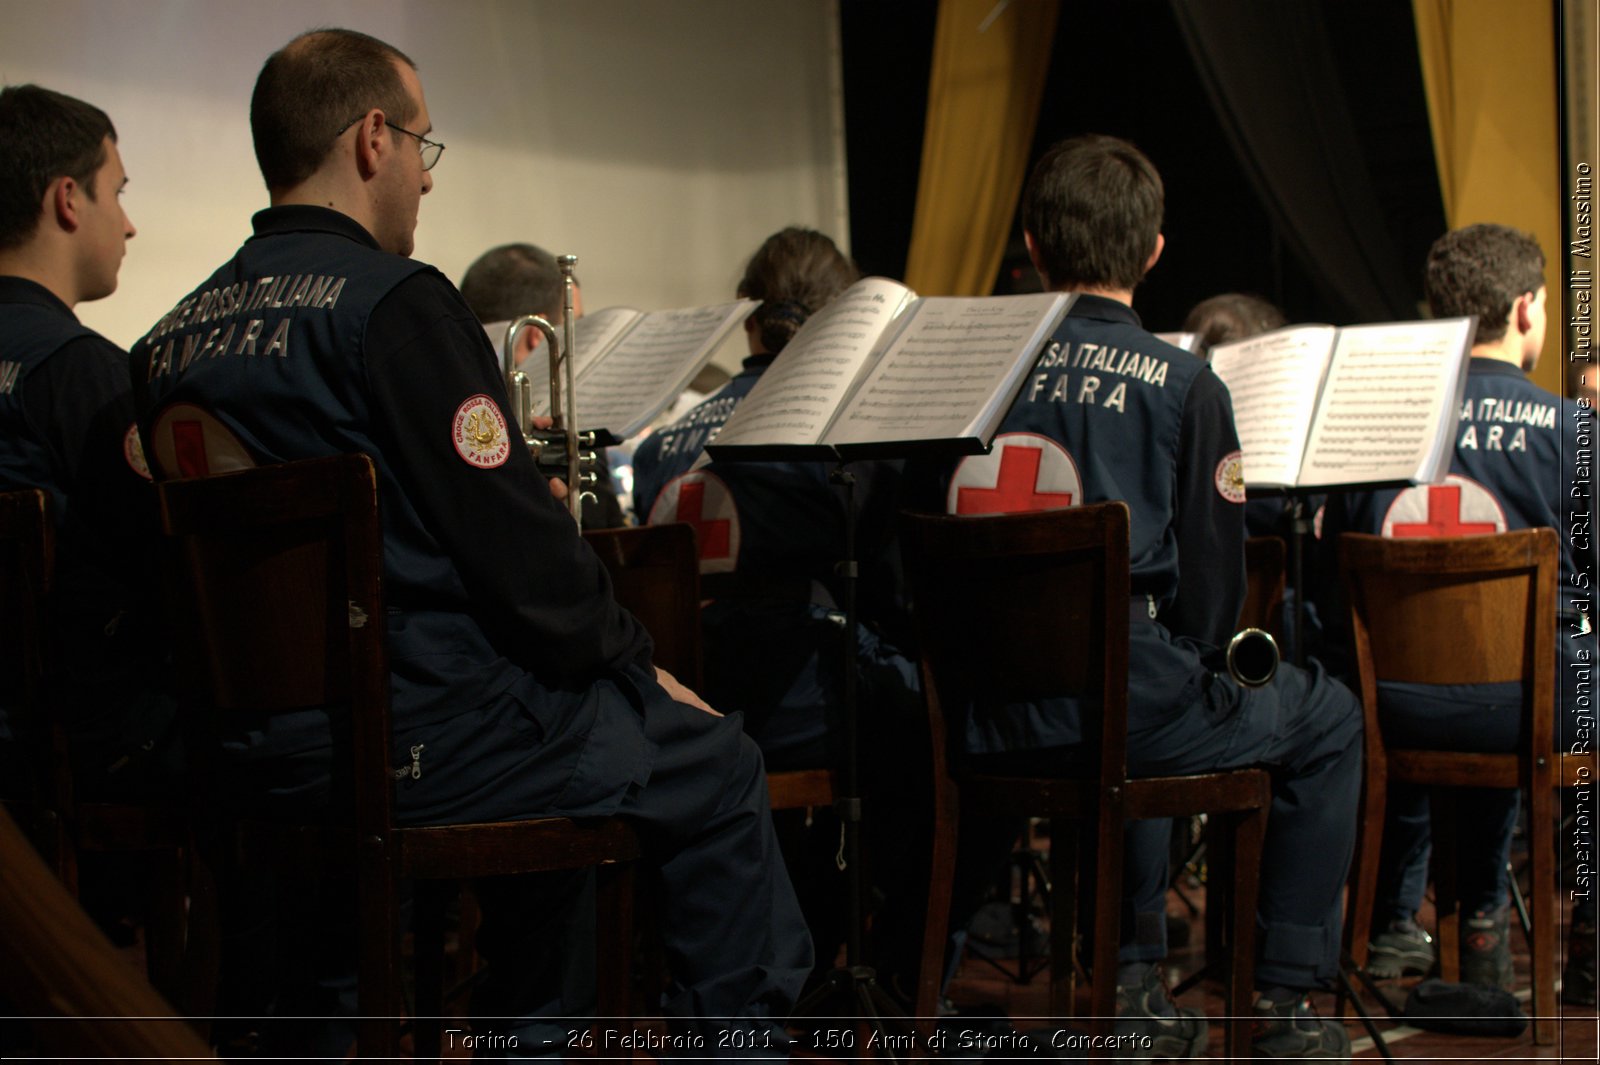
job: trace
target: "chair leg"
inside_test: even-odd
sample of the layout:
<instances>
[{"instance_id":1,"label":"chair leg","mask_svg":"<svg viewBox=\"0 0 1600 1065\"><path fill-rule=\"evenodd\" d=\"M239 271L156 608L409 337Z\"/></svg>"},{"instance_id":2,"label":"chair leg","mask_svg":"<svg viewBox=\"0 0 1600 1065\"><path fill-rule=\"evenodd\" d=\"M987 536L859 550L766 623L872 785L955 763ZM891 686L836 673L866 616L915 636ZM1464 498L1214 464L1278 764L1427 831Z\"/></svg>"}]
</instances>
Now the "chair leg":
<instances>
[{"instance_id":1,"label":"chair leg","mask_svg":"<svg viewBox=\"0 0 1600 1065\"><path fill-rule=\"evenodd\" d=\"M1232 904L1228 931L1229 967L1227 997L1228 1017L1224 1055L1233 1060L1244 1060L1251 1056L1251 1024L1256 927L1261 859L1269 810L1263 808L1229 816L1234 870L1246 874L1232 876Z\"/></svg>"},{"instance_id":2,"label":"chair leg","mask_svg":"<svg viewBox=\"0 0 1600 1065\"><path fill-rule=\"evenodd\" d=\"M597 1018L604 1020L624 1018L630 1015L633 937L634 867L633 863L606 863L596 869L596 886Z\"/></svg>"},{"instance_id":3,"label":"chair leg","mask_svg":"<svg viewBox=\"0 0 1600 1065\"><path fill-rule=\"evenodd\" d=\"M366 855L357 877L360 900L358 911L358 1017L357 1026L358 1055L362 1057L398 1058L398 1022L403 1006L400 984L401 936L397 881L387 866L385 855Z\"/></svg>"},{"instance_id":4,"label":"chair leg","mask_svg":"<svg viewBox=\"0 0 1600 1065\"><path fill-rule=\"evenodd\" d=\"M1460 980L1460 909L1457 885L1457 819L1447 789L1434 789L1430 797L1435 903L1438 922L1438 954L1441 979L1452 983Z\"/></svg>"},{"instance_id":5,"label":"chair leg","mask_svg":"<svg viewBox=\"0 0 1600 1065\"><path fill-rule=\"evenodd\" d=\"M1555 805L1555 788L1534 788L1529 798L1530 845L1532 852L1532 917L1533 933L1530 948L1534 1041L1538 1045L1550 1045L1556 1041L1557 1009L1554 985L1558 955L1556 949L1556 913L1557 909Z\"/></svg>"},{"instance_id":6,"label":"chair leg","mask_svg":"<svg viewBox=\"0 0 1600 1065\"><path fill-rule=\"evenodd\" d=\"M1053 1017L1071 1016L1075 1004L1077 983L1075 940L1078 926L1079 892L1079 825L1057 818L1051 825L1050 852L1051 889L1050 895L1049 978L1049 1012Z\"/></svg>"},{"instance_id":7,"label":"chair leg","mask_svg":"<svg viewBox=\"0 0 1600 1065\"><path fill-rule=\"evenodd\" d=\"M416 1061L439 1061L441 1056L444 1001L443 962L445 913L451 898L460 892L455 881L418 881L415 892L414 943L415 989L414 1030L414 1056Z\"/></svg>"},{"instance_id":8,"label":"chair leg","mask_svg":"<svg viewBox=\"0 0 1600 1065\"><path fill-rule=\"evenodd\" d=\"M1358 835L1348 886L1348 899L1343 939L1345 953L1359 969L1366 966L1386 814L1387 780L1382 767L1374 767L1369 763L1365 770L1357 825Z\"/></svg>"},{"instance_id":9,"label":"chair leg","mask_svg":"<svg viewBox=\"0 0 1600 1065\"><path fill-rule=\"evenodd\" d=\"M960 801L954 796L954 784L946 782L935 797L935 811L929 863L929 890L925 916L915 1005L916 1025L924 1046L930 1045L936 1027L940 989L943 973L954 878L959 846Z\"/></svg>"},{"instance_id":10,"label":"chair leg","mask_svg":"<svg viewBox=\"0 0 1600 1065\"><path fill-rule=\"evenodd\" d=\"M1093 924L1094 928L1093 967L1090 988L1091 1005L1089 1021L1091 1034L1102 1037L1109 1035L1114 1024L1117 958L1120 943L1125 821L1121 816L1120 804L1102 803L1096 830L1097 842Z\"/></svg>"}]
</instances>

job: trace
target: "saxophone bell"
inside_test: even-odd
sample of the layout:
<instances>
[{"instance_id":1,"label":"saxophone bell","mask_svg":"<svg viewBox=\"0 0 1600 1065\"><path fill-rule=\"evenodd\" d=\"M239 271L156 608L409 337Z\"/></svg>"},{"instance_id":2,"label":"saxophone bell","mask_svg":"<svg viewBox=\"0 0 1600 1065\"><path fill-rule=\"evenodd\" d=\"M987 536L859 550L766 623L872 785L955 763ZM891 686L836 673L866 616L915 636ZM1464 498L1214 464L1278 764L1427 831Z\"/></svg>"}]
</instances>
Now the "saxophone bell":
<instances>
[{"instance_id":1,"label":"saxophone bell","mask_svg":"<svg viewBox=\"0 0 1600 1065\"><path fill-rule=\"evenodd\" d=\"M1259 628L1250 627L1242 630L1233 636L1226 649L1226 662L1229 673L1239 684L1249 687L1260 687L1270 682L1274 676L1280 660L1279 648L1271 634Z\"/></svg>"}]
</instances>

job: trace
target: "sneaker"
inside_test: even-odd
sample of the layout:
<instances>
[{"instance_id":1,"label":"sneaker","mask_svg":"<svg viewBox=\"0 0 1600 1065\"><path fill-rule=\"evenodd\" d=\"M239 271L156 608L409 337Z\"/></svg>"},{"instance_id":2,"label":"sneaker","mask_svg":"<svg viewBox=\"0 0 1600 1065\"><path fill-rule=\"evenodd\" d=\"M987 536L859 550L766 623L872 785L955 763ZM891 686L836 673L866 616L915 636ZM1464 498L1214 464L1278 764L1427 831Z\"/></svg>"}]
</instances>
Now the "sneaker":
<instances>
[{"instance_id":1,"label":"sneaker","mask_svg":"<svg viewBox=\"0 0 1600 1065\"><path fill-rule=\"evenodd\" d=\"M1263 994L1255 1003L1252 1022L1252 1053L1255 1058L1286 1058L1349 1061L1352 1053L1351 1044L1342 1021L1321 1019L1311 1006L1308 996L1302 994L1297 997L1287 997L1280 1000Z\"/></svg>"},{"instance_id":2,"label":"sneaker","mask_svg":"<svg viewBox=\"0 0 1600 1065\"><path fill-rule=\"evenodd\" d=\"M1201 1010L1177 1007L1170 999L1159 966L1148 964L1136 978L1130 967L1119 975L1116 997L1117 1016L1113 1032L1120 1038L1118 1058L1135 1058L1139 1060L1186 1060L1203 1054L1208 1042L1208 1025Z\"/></svg>"},{"instance_id":3,"label":"sneaker","mask_svg":"<svg viewBox=\"0 0 1600 1065\"><path fill-rule=\"evenodd\" d=\"M1386 930L1371 938L1366 968L1369 974L1378 979L1398 978L1406 975L1427 974L1436 963L1436 949L1433 938L1412 919L1391 921Z\"/></svg>"},{"instance_id":4,"label":"sneaker","mask_svg":"<svg viewBox=\"0 0 1600 1065\"><path fill-rule=\"evenodd\" d=\"M1597 928L1593 922L1574 921L1569 932L1567 962L1563 970L1561 998L1566 1004L1594 1007L1597 1001L1596 988L1596 945Z\"/></svg>"},{"instance_id":5,"label":"sneaker","mask_svg":"<svg viewBox=\"0 0 1600 1065\"><path fill-rule=\"evenodd\" d=\"M1512 957L1509 942L1509 910L1503 907L1492 913L1477 912L1463 920L1460 956L1460 978L1463 983L1512 991L1515 986Z\"/></svg>"}]
</instances>

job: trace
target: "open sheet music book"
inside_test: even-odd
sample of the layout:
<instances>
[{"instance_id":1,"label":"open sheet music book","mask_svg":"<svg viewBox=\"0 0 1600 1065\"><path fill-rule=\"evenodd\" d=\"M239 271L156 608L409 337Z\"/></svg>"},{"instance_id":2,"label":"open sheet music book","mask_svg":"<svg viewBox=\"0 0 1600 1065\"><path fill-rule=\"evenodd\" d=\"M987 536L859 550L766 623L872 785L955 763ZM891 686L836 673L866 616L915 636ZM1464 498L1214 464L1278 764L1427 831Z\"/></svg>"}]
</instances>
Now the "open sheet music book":
<instances>
[{"instance_id":1,"label":"open sheet music book","mask_svg":"<svg viewBox=\"0 0 1600 1065\"><path fill-rule=\"evenodd\" d=\"M1317 325L1290 327L1212 349L1211 366L1229 388L1242 449L1244 481L1249 488L1329 488L1363 485L1440 482L1448 471L1476 319L1470 317L1337 328Z\"/></svg>"},{"instance_id":2,"label":"open sheet music book","mask_svg":"<svg viewBox=\"0 0 1600 1065\"><path fill-rule=\"evenodd\" d=\"M606 308L580 317L574 327L576 353L574 361L576 426L620 440L637 433L680 395L728 335L758 304L753 300L700 307L647 312L621 307ZM549 415L548 359L542 338L538 347L519 367L534 383L533 414ZM497 353L502 350L507 322L486 326Z\"/></svg>"},{"instance_id":3,"label":"open sheet music book","mask_svg":"<svg viewBox=\"0 0 1600 1065\"><path fill-rule=\"evenodd\" d=\"M918 297L904 286L884 278L865 278L808 319L706 448L718 460L897 457L919 452L976 453L988 446L1044 343L1070 307L1073 296L1058 293L991 297Z\"/></svg>"}]
</instances>

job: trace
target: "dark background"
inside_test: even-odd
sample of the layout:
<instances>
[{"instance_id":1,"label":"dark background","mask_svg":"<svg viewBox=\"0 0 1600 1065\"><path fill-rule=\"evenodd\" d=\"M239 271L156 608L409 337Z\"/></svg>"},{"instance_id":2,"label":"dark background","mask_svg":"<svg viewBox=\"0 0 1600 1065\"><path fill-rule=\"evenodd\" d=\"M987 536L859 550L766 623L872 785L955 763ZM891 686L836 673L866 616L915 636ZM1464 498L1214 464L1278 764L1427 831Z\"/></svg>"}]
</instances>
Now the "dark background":
<instances>
[{"instance_id":1,"label":"dark background","mask_svg":"<svg viewBox=\"0 0 1600 1065\"><path fill-rule=\"evenodd\" d=\"M1245 175L1215 110L1170 0L1130 0L1112 4L1064 0L1030 163L1055 141L1083 132L1109 133L1133 141L1151 158L1166 182L1165 253L1135 296L1135 306L1150 330L1177 330L1192 304L1223 291L1259 293L1284 309L1291 321L1341 324L1385 318L1385 313L1344 303L1321 284L1285 232ZM1341 97L1359 144L1341 164L1370 181L1407 290L1396 295L1405 309L1420 307L1422 257L1445 226L1409 0L1320 0L1313 4L1338 74L1324 98ZM904 272L916 194L937 4L845 0L841 7L852 250L864 272L900 278ZM1021 291L1038 288L1017 224L994 291ZM1270 50L1275 41L1250 42Z\"/></svg>"}]
</instances>

